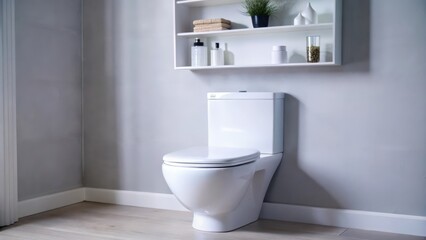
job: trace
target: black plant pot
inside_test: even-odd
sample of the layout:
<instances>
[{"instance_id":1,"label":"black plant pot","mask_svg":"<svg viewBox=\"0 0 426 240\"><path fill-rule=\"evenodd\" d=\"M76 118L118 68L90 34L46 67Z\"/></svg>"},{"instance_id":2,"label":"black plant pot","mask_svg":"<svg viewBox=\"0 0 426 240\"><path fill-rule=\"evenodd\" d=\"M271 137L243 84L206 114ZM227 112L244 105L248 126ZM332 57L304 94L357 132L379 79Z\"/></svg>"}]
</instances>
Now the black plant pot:
<instances>
[{"instance_id":1,"label":"black plant pot","mask_svg":"<svg viewBox=\"0 0 426 240\"><path fill-rule=\"evenodd\" d=\"M251 16L252 20L253 27L255 28L268 27L269 17L270 16L264 15L254 15L256 16Z\"/></svg>"}]
</instances>

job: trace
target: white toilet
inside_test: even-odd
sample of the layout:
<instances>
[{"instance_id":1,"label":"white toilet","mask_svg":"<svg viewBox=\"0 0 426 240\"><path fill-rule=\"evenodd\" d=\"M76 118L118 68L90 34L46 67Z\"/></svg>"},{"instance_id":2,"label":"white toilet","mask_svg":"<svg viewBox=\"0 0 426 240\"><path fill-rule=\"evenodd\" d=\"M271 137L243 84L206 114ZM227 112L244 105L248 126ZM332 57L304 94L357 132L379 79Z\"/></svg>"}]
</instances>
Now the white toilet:
<instances>
[{"instance_id":1,"label":"white toilet","mask_svg":"<svg viewBox=\"0 0 426 240\"><path fill-rule=\"evenodd\" d=\"M193 227L200 230L217 232L230 231L238 228L257 220L259 216L265 194L272 177L282 159L283 147L284 93L262 92L235 92L233 93L208 93L208 146L191 148L167 154L163 157L164 162L162 166L163 175L169 187L178 200L194 214Z\"/></svg>"}]
</instances>

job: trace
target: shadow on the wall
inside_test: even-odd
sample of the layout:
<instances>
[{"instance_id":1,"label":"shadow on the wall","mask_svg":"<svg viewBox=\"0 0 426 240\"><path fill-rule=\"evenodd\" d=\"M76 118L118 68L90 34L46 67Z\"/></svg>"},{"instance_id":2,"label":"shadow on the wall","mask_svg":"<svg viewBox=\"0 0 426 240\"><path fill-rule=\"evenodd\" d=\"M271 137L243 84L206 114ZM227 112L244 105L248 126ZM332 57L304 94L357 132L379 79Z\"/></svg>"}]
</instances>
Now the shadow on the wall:
<instances>
[{"instance_id":1,"label":"shadow on the wall","mask_svg":"<svg viewBox=\"0 0 426 240\"><path fill-rule=\"evenodd\" d=\"M342 65L345 66L345 71L363 72L368 72L370 69L370 22L371 17L370 14L370 0L361 0L359 1L343 1L342 30Z\"/></svg>"},{"instance_id":2,"label":"shadow on the wall","mask_svg":"<svg viewBox=\"0 0 426 240\"><path fill-rule=\"evenodd\" d=\"M287 94L285 99L284 148L284 155L283 160L277 170L272 180L265 198L265 202L270 202L271 198L275 202L290 204L307 205L311 206L314 201L317 207L340 208L339 203L318 183L304 171L300 165L299 152L298 146L299 142L299 122L300 102L294 96Z\"/></svg>"}]
</instances>

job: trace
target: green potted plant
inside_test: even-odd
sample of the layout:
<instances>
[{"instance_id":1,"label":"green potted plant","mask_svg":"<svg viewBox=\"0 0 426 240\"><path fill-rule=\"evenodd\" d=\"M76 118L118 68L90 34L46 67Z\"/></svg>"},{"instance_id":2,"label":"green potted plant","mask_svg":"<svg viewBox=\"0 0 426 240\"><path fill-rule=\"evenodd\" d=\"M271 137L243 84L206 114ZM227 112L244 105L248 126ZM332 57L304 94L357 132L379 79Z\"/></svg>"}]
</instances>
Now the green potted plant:
<instances>
[{"instance_id":1,"label":"green potted plant","mask_svg":"<svg viewBox=\"0 0 426 240\"><path fill-rule=\"evenodd\" d=\"M254 28L263 27L267 27L269 22L269 17L275 13L278 9L278 7L270 0L244 0L242 4L245 10L243 13L252 17L252 23Z\"/></svg>"}]
</instances>

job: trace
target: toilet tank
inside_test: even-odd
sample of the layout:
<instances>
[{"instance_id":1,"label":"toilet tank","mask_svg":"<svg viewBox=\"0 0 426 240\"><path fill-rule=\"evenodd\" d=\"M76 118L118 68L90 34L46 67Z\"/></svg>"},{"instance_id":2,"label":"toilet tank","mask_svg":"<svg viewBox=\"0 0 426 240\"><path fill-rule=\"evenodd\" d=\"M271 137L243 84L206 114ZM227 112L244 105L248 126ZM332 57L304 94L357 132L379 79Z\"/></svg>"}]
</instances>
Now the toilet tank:
<instances>
[{"instance_id":1,"label":"toilet tank","mask_svg":"<svg viewBox=\"0 0 426 240\"><path fill-rule=\"evenodd\" d=\"M233 147L238 148L254 148L265 154L273 154L283 152L284 114L284 93L274 92L213 92L208 94L208 142L209 146Z\"/></svg>"}]
</instances>

